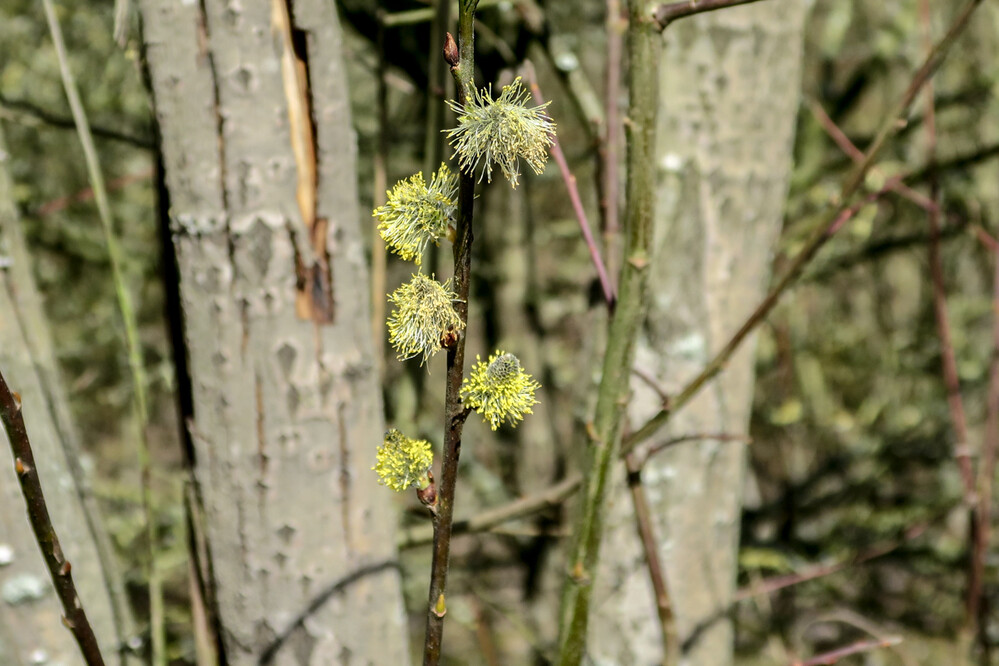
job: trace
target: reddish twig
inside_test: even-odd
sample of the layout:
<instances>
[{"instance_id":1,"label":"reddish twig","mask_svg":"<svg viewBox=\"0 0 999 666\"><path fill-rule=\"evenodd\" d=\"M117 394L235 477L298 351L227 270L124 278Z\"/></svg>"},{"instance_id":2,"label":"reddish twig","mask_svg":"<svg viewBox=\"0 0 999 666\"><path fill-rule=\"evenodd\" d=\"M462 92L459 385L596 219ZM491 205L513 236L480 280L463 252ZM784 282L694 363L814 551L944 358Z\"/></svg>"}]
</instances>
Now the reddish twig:
<instances>
[{"instance_id":1,"label":"reddish twig","mask_svg":"<svg viewBox=\"0 0 999 666\"><path fill-rule=\"evenodd\" d=\"M842 151L855 163L863 162L864 156L863 151L856 147L816 100L808 99L807 104L814 117ZM932 199L925 196L901 182L897 182L892 190L927 211L937 209L937 203Z\"/></svg>"},{"instance_id":2,"label":"reddish twig","mask_svg":"<svg viewBox=\"0 0 999 666\"><path fill-rule=\"evenodd\" d=\"M757 2L761 0L685 0L681 2L666 3L659 6L654 13L654 17L661 27L664 30L669 24L676 20L702 13Z\"/></svg>"},{"instance_id":3,"label":"reddish twig","mask_svg":"<svg viewBox=\"0 0 999 666\"><path fill-rule=\"evenodd\" d=\"M794 573L775 576L765 579L753 585L741 588L735 594L733 602L739 602L755 596L771 594L782 589L834 574L844 569L859 565L888 554L896 550L906 543L924 534L931 524L927 523L911 527L905 534L902 539L885 544L857 554L850 558L831 564L811 566Z\"/></svg>"},{"instance_id":4,"label":"reddish twig","mask_svg":"<svg viewBox=\"0 0 999 666\"><path fill-rule=\"evenodd\" d=\"M940 256L940 216L939 207L929 210L927 217L930 229L930 279L933 285L933 309L940 338L940 352L944 382L947 389L947 402L950 410L957 442L954 453L960 467L967 502L970 506L974 503L975 479L971 464L971 456L968 447L968 427L961 392L960 380L957 370L957 361L950 329L950 322L947 316L947 293L944 286L943 263ZM933 172L933 166L936 161L936 115L933 103L933 84L927 81L926 92L927 97L925 126L930 168L930 197L935 203L939 197L940 184Z\"/></svg>"},{"instance_id":5,"label":"reddish twig","mask_svg":"<svg viewBox=\"0 0 999 666\"><path fill-rule=\"evenodd\" d=\"M92 187L87 187L71 195L56 198L41 205L34 210L34 214L40 217L49 215L63 210L72 204L86 202L93 200L95 195ZM108 192L117 191L131 184L148 180L153 176L154 170L150 168L135 173L123 175L108 182L106 188Z\"/></svg>"},{"instance_id":6,"label":"reddish twig","mask_svg":"<svg viewBox=\"0 0 999 666\"><path fill-rule=\"evenodd\" d=\"M659 555L658 544L652 521L652 514L641 478L641 469L644 461L639 461L634 454L625 455L627 474L627 484L632 497L638 534L646 559L646 563L654 593L662 637L664 654L663 665L680 664L680 645L666 577Z\"/></svg>"},{"instance_id":7,"label":"reddish twig","mask_svg":"<svg viewBox=\"0 0 999 666\"><path fill-rule=\"evenodd\" d=\"M705 367L680 393L667 408L663 409L625 440L622 450L627 451L659 430L669 419L672 413L688 402L714 377L724 368L729 359L753 330L769 313L839 226L851 217L851 208L845 205L859 190L874 161L889 138L901 128L901 120L924 85L935 72L954 43L967 26L972 14L985 0L969 0L944 36L937 44L914 75L906 91L884 123L865 155L863 161L857 164L842 187L840 207L825 216L823 223L819 225L793 260L784 274L752 314Z\"/></svg>"},{"instance_id":8,"label":"reddish twig","mask_svg":"<svg viewBox=\"0 0 999 666\"><path fill-rule=\"evenodd\" d=\"M690 433L660 441L649 447L636 458L640 467L644 466L650 458L664 450L680 444L695 441L708 440L726 442L738 442L749 443L753 440L747 435L723 433ZM626 458L636 451L626 454Z\"/></svg>"},{"instance_id":9,"label":"reddish twig","mask_svg":"<svg viewBox=\"0 0 999 666\"><path fill-rule=\"evenodd\" d=\"M792 661L792 666L827 666L835 664L845 657L897 645L902 642L902 637L891 637L883 639L859 641L846 646L816 656L803 661L798 660Z\"/></svg>"},{"instance_id":10,"label":"reddish twig","mask_svg":"<svg viewBox=\"0 0 999 666\"><path fill-rule=\"evenodd\" d=\"M65 558L50 518L23 418L20 396L10 390L5 378L0 372L0 418L4 425L14 460L16 474L25 500L29 521L51 577L64 612L63 623L72 632L88 666L103 666L104 662L92 627L87 617L73 581L70 562Z\"/></svg>"},{"instance_id":11,"label":"reddish twig","mask_svg":"<svg viewBox=\"0 0 999 666\"><path fill-rule=\"evenodd\" d=\"M623 16L620 0L606 0L606 29L607 35L605 85L605 122L603 139L600 149L600 178L602 225L604 236L604 246L607 256L607 263L613 286L616 278L620 248L619 201L619 150L620 126L618 100L620 92L620 82L623 34L626 20Z\"/></svg>"},{"instance_id":12,"label":"reddish twig","mask_svg":"<svg viewBox=\"0 0 999 666\"><path fill-rule=\"evenodd\" d=\"M970 227L972 231L978 239L990 252L999 253L999 241L986 231L984 228L977 224L971 224Z\"/></svg>"},{"instance_id":13,"label":"reddish twig","mask_svg":"<svg viewBox=\"0 0 999 666\"><path fill-rule=\"evenodd\" d=\"M990 366L985 430L983 448L978 471L978 508L976 517L977 523L973 548L972 580L976 585L974 590L969 590L969 615L973 613L978 626L979 638L983 640L986 609L982 601L982 587L984 580L986 559L991 535L991 506L997 458L999 451L999 248L993 248L994 260L993 293L993 348ZM989 663L989 641L981 640L983 652L983 663ZM970 596L972 591L976 592L974 599Z\"/></svg>"},{"instance_id":14,"label":"reddish twig","mask_svg":"<svg viewBox=\"0 0 999 666\"><path fill-rule=\"evenodd\" d=\"M902 180L898 175L878 191L868 195L854 205L839 209L831 218L827 215L826 224L816 229L803 248L794 258L784 275L728 342L693 380L688 383L680 393L670 399L661 411L644 424L641 428L624 439L622 450L625 454L634 449L638 444L654 434L669 420L670 416L692 399L705 385L723 369L732 355L745 339L776 305L784 293L797 278L821 247L864 207L887 193L891 184Z\"/></svg>"},{"instance_id":15,"label":"reddish twig","mask_svg":"<svg viewBox=\"0 0 999 666\"><path fill-rule=\"evenodd\" d=\"M600 254L599 249L593 237L590 227L578 190L575 177L570 170L561 148L557 137L553 135L552 139L551 154L558 166L592 261L596 269L606 301L611 310L616 299L616 294ZM533 67L529 63L525 63L525 68L534 100L538 105L546 103L538 85Z\"/></svg>"}]
</instances>

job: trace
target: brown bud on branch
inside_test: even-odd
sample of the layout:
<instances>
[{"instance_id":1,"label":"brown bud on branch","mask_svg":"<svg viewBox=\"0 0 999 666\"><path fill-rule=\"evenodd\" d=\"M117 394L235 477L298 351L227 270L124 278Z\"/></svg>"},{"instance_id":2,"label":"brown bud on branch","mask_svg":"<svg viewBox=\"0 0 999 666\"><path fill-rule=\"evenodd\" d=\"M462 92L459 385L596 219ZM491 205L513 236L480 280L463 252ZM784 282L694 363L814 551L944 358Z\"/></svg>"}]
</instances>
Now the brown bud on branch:
<instances>
[{"instance_id":1,"label":"brown bud on branch","mask_svg":"<svg viewBox=\"0 0 999 666\"><path fill-rule=\"evenodd\" d=\"M458 66L459 62L459 54L457 44L452 34L449 32L446 33L445 42L443 49L443 53L444 59L452 69Z\"/></svg>"}]
</instances>

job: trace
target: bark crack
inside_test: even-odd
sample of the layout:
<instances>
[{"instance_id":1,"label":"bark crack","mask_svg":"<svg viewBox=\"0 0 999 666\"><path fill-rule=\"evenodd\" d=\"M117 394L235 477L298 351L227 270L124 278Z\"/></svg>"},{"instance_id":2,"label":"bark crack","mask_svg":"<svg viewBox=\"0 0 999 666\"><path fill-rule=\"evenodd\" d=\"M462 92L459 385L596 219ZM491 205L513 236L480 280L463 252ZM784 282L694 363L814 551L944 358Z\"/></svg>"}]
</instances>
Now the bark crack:
<instances>
[{"instance_id":1,"label":"bark crack","mask_svg":"<svg viewBox=\"0 0 999 666\"><path fill-rule=\"evenodd\" d=\"M331 273L327 243L328 219L318 217L318 160L316 146L316 134L307 47L308 32L293 25L293 10L290 0L272 0L272 30L281 47L281 68L288 111L290 141L298 176L296 198L312 251L308 260L296 265L296 313L300 318L322 324L332 323L334 315Z\"/></svg>"}]
</instances>

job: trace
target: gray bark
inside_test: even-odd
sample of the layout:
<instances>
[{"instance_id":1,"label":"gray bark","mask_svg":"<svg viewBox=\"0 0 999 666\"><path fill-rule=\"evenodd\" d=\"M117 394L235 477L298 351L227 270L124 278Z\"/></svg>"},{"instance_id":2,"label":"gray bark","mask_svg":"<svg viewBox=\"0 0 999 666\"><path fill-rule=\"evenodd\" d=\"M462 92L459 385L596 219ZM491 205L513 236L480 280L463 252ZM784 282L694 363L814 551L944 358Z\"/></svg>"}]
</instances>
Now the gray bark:
<instances>
[{"instance_id":1,"label":"gray bark","mask_svg":"<svg viewBox=\"0 0 999 666\"><path fill-rule=\"evenodd\" d=\"M194 404L190 425L212 574L212 585L228 664L255 664L271 656L276 664L406 664L408 652L397 570L391 492L377 486L371 467L384 425L371 347L367 273L362 250L356 200L355 143L351 128L338 20L331 1L297 0L293 3L145 0L140 3L171 202L172 231L178 259ZM279 17L288 10L305 41L308 89L298 88L282 64L288 42ZM315 123L315 159L292 149L304 140L293 124L311 116Z\"/></svg>"},{"instance_id":2,"label":"gray bark","mask_svg":"<svg viewBox=\"0 0 999 666\"><path fill-rule=\"evenodd\" d=\"M773 249L781 225L798 103L804 2L770 2L713 12L676 23L666 30L661 80L659 208L649 310L634 366L653 375L668 394L676 394L729 338L766 292ZM682 641L691 641L684 664L718 666L732 663L733 631L725 616L734 592L745 454L745 444L698 441L662 452L647 465L643 477L655 518L655 527ZM605 538L601 575L590 645L597 663L646 664L661 661L661 642L652 593L627 494L623 487L617 494ZM744 434L748 431L753 383L754 344L750 340L732 360L725 372L675 417L657 438L700 432ZM632 425L641 425L661 407L661 396L636 377L629 414Z\"/></svg>"},{"instance_id":3,"label":"gray bark","mask_svg":"<svg viewBox=\"0 0 999 666\"><path fill-rule=\"evenodd\" d=\"M131 631L130 618L110 543L97 512L96 504L80 464L79 442L61 383L50 336L13 199L12 185L7 168L9 155L0 126L0 252L6 264L0 272L0 364L12 389L21 394L25 421L52 521L68 560L72 563L75 582L108 664L119 663L118 649ZM0 496L6 509L0 517L0 662L7 664L74 664L82 662L79 649L61 621L61 608L30 526L6 441L0 454Z\"/></svg>"}]
</instances>

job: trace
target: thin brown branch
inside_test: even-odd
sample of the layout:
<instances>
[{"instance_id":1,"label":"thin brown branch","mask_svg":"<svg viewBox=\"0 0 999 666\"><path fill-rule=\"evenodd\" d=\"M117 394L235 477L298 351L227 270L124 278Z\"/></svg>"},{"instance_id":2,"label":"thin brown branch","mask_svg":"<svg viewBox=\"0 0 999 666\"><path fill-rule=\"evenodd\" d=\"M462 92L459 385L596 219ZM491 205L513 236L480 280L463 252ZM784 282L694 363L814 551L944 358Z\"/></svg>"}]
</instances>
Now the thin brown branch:
<instances>
[{"instance_id":1,"label":"thin brown branch","mask_svg":"<svg viewBox=\"0 0 999 666\"><path fill-rule=\"evenodd\" d=\"M664 450L680 444L694 441L709 440L727 442L734 442L751 443L752 439L748 435L742 434L718 433L690 433L657 442L643 451L633 451L625 454L626 459L633 454L641 453L636 458L640 467L644 467L650 458Z\"/></svg>"},{"instance_id":2,"label":"thin brown branch","mask_svg":"<svg viewBox=\"0 0 999 666\"><path fill-rule=\"evenodd\" d=\"M583 478L577 474L561 481L557 484L535 494L515 500L490 510L483 511L470 518L454 521L452 529L452 536L463 534L487 531L501 524L529 516L549 508L558 506L577 491ZM398 543L400 549L410 548L431 543L433 539L432 525L410 526L400 536Z\"/></svg>"},{"instance_id":3,"label":"thin brown branch","mask_svg":"<svg viewBox=\"0 0 999 666\"><path fill-rule=\"evenodd\" d=\"M376 102L378 125L377 149L373 159L373 203L375 208L383 205L387 197L387 169L389 152L387 90L387 66L385 52L385 28L382 14L379 10L377 34L377 46L378 56L376 76L377 85ZM375 361L379 383L384 376L385 350L385 337L383 333L386 317L387 249L376 224L372 226L371 293L371 322Z\"/></svg>"},{"instance_id":4,"label":"thin brown branch","mask_svg":"<svg viewBox=\"0 0 999 666\"><path fill-rule=\"evenodd\" d=\"M691 399L714 377L725 367L729 359L760 322L769 314L792 284L798 279L805 267L825 244L836 230L856 213L855 206L847 206L847 202L858 193L866 175L889 138L900 130L905 115L921 89L935 72L954 43L968 25L971 15L985 0L970 0L963 8L943 38L939 41L914 75L906 91L886 120L866 153L863 161L856 165L842 187L839 206L826 215L782 276L765 298L733 336L716 354L700 373L686 386L667 408L663 409L625 440L623 450L627 451L659 430L669 420L671 415Z\"/></svg>"},{"instance_id":5,"label":"thin brown branch","mask_svg":"<svg viewBox=\"0 0 999 666\"><path fill-rule=\"evenodd\" d=\"M446 589L453 522L455 494L462 433L467 413L461 403L460 392L463 376L466 336L464 332L447 352L447 370L445 396L445 422L444 445L436 509L432 515L434 535L424 648L424 666L436 666L441 660L444 620L446 612ZM474 177L462 171L459 178L458 209L455 240L453 246L454 268L453 286L456 293L455 309L462 322L467 324L471 269L471 248L473 239ZM459 8L458 62L451 67L457 89L459 103L464 104L474 87L474 3L462 2ZM453 37L448 33L446 44L453 44ZM452 56L447 48L446 58Z\"/></svg>"},{"instance_id":6,"label":"thin brown branch","mask_svg":"<svg viewBox=\"0 0 999 666\"><path fill-rule=\"evenodd\" d=\"M627 454L625 460L629 492L632 498L638 535L642 545L651 584L654 592L663 648L663 666L680 664L680 644L676 622L664 569L659 556L658 540L656 536L652 519L652 514L641 478L641 469L644 461L640 461L632 454Z\"/></svg>"},{"instance_id":7,"label":"thin brown branch","mask_svg":"<svg viewBox=\"0 0 999 666\"><path fill-rule=\"evenodd\" d=\"M857 147L853 143L825 111L816 99L808 99L806 103L814 117L842 151L856 164L862 162L865 154ZM899 181L893 186L893 191L925 210L938 209L937 203L933 199L921 194Z\"/></svg>"},{"instance_id":8,"label":"thin brown branch","mask_svg":"<svg viewBox=\"0 0 999 666\"><path fill-rule=\"evenodd\" d=\"M931 523L925 523L909 528L901 539L884 544L856 554L852 557L829 564L821 564L807 567L793 573L774 576L738 590L734 596L733 603L745 600L755 596L768 595L782 589L834 574L842 570L868 562L893 552L906 543L915 539L925 533Z\"/></svg>"},{"instance_id":9,"label":"thin brown branch","mask_svg":"<svg viewBox=\"0 0 999 666\"><path fill-rule=\"evenodd\" d=\"M954 454L958 463L964 488L965 500L969 507L974 505L975 482L970 453L966 415L960 390L960 383L947 309L947 301L940 247L940 217L938 205L927 211L929 231L929 265L932 288L934 313L940 345L942 372L955 438ZM930 178L930 199L936 204L939 198L939 181L931 168L935 162L936 140L935 117L932 82L927 82L926 88L927 102L925 123L927 141L928 163L931 167ZM928 8L924 2L924 15ZM969 596L969 610L972 603Z\"/></svg>"},{"instance_id":10,"label":"thin brown branch","mask_svg":"<svg viewBox=\"0 0 999 666\"><path fill-rule=\"evenodd\" d=\"M789 287L797 278L819 249L865 206L886 194L892 184L899 181L899 176L888 182L882 189L867 196L852 206L839 209L833 217L827 217L825 224L817 228L806 244L795 257L781 279L751 314L736 333L696 377L692 380L655 415L638 430L624 439L622 451L628 453L644 440L650 437L669 421L670 416L688 403L711 379L724 369L729 359L749 334L766 318Z\"/></svg>"},{"instance_id":11,"label":"thin brown branch","mask_svg":"<svg viewBox=\"0 0 999 666\"><path fill-rule=\"evenodd\" d=\"M594 238L581 200L575 178L570 169L561 148L557 136L552 135L551 154L558 166L590 256L596 270L608 307L612 310L616 298L616 294ZM533 67L529 63L525 63L532 95L536 104L544 104L545 100L536 79Z\"/></svg>"},{"instance_id":12,"label":"thin brown branch","mask_svg":"<svg viewBox=\"0 0 999 666\"><path fill-rule=\"evenodd\" d=\"M14 459L15 469L25 502L30 523L64 612L63 623L72 633L88 666L103 666L104 662L92 627L87 617L73 581L71 564L65 557L50 518L23 418L20 396L10 390L5 378L0 372L0 419L3 423Z\"/></svg>"},{"instance_id":13,"label":"thin brown branch","mask_svg":"<svg viewBox=\"0 0 999 666\"><path fill-rule=\"evenodd\" d=\"M975 517L977 524L973 546L972 580L977 585L973 591L977 593L972 606L969 602L969 613L973 612L979 633L983 663L990 663L990 646L983 633L985 625L987 609L982 596L982 587L985 575L985 568L991 537L992 502L997 456L999 452L999 247L994 252L993 301L993 350L990 365L984 440L977 481L978 503Z\"/></svg>"},{"instance_id":14,"label":"thin brown branch","mask_svg":"<svg viewBox=\"0 0 999 666\"><path fill-rule=\"evenodd\" d=\"M991 252L995 253L999 252L999 241L981 226L977 224L972 224L970 227L972 231L981 243Z\"/></svg>"},{"instance_id":15,"label":"thin brown branch","mask_svg":"<svg viewBox=\"0 0 999 666\"><path fill-rule=\"evenodd\" d=\"M829 666L837 663L842 659L848 656L872 651L878 649L891 647L902 643L902 637L890 637L884 639L859 641L843 647L826 652L803 661L799 660L792 661L792 666Z\"/></svg>"},{"instance_id":16,"label":"thin brown branch","mask_svg":"<svg viewBox=\"0 0 999 666\"><path fill-rule=\"evenodd\" d=\"M655 10L654 17L663 30L673 21L702 13L757 2L761 0L685 0L680 2L664 3Z\"/></svg>"}]
</instances>

